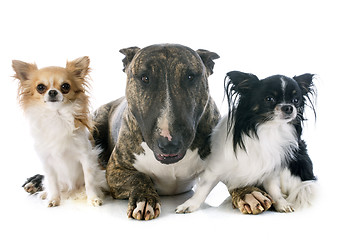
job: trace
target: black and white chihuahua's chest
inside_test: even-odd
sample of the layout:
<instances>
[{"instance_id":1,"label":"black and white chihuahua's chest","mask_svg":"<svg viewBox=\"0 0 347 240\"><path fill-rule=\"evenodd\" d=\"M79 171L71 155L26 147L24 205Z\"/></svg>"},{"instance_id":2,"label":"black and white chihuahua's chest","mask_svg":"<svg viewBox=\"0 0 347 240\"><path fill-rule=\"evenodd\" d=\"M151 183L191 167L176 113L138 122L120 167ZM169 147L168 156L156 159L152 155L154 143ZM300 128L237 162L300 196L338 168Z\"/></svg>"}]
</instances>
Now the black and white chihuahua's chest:
<instances>
[{"instance_id":1,"label":"black and white chihuahua's chest","mask_svg":"<svg viewBox=\"0 0 347 240\"><path fill-rule=\"evenodd\" d=\"M269 122L258 126L256 134L242 134L244 149L237 147L236 151L233 147L233 139L229 134L228 138L225 130L227 122L227 117L223 117L212 136L212 153L209 163L212 167L221 177L221 181L225 182L228 186L238 187L247 185L260 183L270 175L278 174L280 170L288 164L288 161L294 153L298 147L297 138L294 126L291 124L281 124L273 122Z\"/></svg>"}]
</instances>

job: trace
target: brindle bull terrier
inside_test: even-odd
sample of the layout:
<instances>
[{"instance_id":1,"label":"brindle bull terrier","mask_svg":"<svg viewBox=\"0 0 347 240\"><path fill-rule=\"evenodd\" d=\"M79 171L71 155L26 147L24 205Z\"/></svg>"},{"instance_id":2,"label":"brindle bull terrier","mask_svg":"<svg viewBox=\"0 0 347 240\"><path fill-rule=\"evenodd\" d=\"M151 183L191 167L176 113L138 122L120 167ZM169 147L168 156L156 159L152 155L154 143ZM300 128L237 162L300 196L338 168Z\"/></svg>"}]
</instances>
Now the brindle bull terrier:
<instances>
[{"instance_id":1,"label":"brindle bull terrier","mask_svg":"<svg viewBox=\"0 0 347 240\"><path fill-rule=\"evenodd\" d=\"M185 46L166 44L164 45L154 45L141 49L136 47L119 50L125 55L124 61L124 71L127 75L126 97L114 101L99 108L95 120L97 130L94 135L97 144L101 146L104 151L101 158L102 165L107 166L106 175L112 197L119 199L129 199L128 216L137 219L154 219L160 214L160 201L159 194L166 195L178 194L191 190L199 173L204 169L204 159L210 152L209 137L213 128L217 123L220 117L218 110L209 93L208 82L208 76L212 74L214 64L213 60L219 58L218 54L204 50L195 51Z\"/></svg>"},{"instance_id":2,"label":"brindle bull terrier","mask_svg":"<svg viewBox=\"0 0 347 240\"><path fill-rule=\"evenodd\" d=\"M131 218L142 220L149 220L159 216L161 207L159 195L172 195L186 192L192 189L198 176L204 169L204 160L210 152L210 134L220 118L219 112L209 93L208 78L213 72L214 59L220 58L216 53L201 49L196 51L181 45L163 44L154 45L141 49L137 47L133 47L120 50L125 56L123 60L124 71L127 75L126 96L102 106L95 112L95 130L93 134L96 144L101 147L100 164L106 168L106 176L112 197L118 199L129 199L127 214ZM234 206L240 208L244 205L253 204L260 204L252 194L253 191L261 191L252 187L247 187L240 189L236 189L231 193ZM33 193L39 181L30 178L24 186L28 192Z\"/></svg>"}]
</instances>

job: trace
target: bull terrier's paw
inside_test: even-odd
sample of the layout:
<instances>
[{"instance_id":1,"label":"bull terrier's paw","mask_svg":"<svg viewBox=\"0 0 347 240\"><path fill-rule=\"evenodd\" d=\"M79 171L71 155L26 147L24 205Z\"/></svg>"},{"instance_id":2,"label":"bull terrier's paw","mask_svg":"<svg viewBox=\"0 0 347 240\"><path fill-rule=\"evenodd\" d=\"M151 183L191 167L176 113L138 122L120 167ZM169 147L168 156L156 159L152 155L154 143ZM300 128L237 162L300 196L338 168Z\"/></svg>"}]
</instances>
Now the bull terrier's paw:
<instances>
[{"instance_id":1,"label":"bull terrier's paw","mask_svg":"<svg viewBox=\"0 0 347 240\"><path fill-rule=\"evenodd\" d=\"M155 206L153 206L147 201L136 202L136 206L129 206L128 209L128 213L127 213L129 218L133 218L139 220L151 220L158 217L159 216L161 211L161 207L160 203L156 203Z\"/></svg>"},{"instance_id":2,"label":"bull terrier's paw","mask_svg":"<svg viewBox=\"0 0 347 240\"><path fill-rule=\"evenodd\" d=\"M186 202L178 206L175 211L177 213L190 213L196 211L198 208L199 210L200 204L196 203L190 199L189 198Z\"/></svg>"},{"instance_id":3,"label":"bull terrier's paw","mask_svg":"<svg viewBox=\"0 0 347 240\"><path fill-rule=\"evenodd\" d=\"M95 207L100 206L104 203L103 202L102 199L98 197L96 197L88 199L88 204Z\"/></svg>"},{"instance_id":4,"label":"bull terrier's paw","mask_svg":"<svg viewBox=\"0 0 347 240\"><path fill-rule=\"evenodd\" d=\"M277 212L288 213L290 213L294 212L294 209L292 205L285 200L284 199L282 200L276 201L274 204L274 206Z\"/></svg>"},{"instance_id":5,"label":"bull terrier's paw","mask_svg":"<svg viewBox=\"0 0 347 240\"><path fill-rule=\"evenodd\" d=\"M248 193L247 191L240 191L236 189L232 194L234 207L239 208L240 212L244 214L259 214L269 209L271 206L273 202L272 198L265 192L259 189L252 187L252 191Z\"/></svg>"},{"instance_id":6,"label":"bull terrier's paw","mask_svg":"<svg viewBox=\"0 0 347 240\"><path fill-rule=\"evenodd\" d=\"M43 175L38 174L34 176L27 179L27 180L22 186L27 193L33 194L39 192L43 190L42 182L44 177Z\"/></svg>"},{"instance_id":7,"label":"bull terrier's paw","mask_svg":"<svg viewBox=\"0 0 347 240\"><path fill-rule=\"evenodd\" d=\"M48 207L55 207L60 205L60 199L59 198L55 198L48 201Z\"/></svg>"}]
</instances>

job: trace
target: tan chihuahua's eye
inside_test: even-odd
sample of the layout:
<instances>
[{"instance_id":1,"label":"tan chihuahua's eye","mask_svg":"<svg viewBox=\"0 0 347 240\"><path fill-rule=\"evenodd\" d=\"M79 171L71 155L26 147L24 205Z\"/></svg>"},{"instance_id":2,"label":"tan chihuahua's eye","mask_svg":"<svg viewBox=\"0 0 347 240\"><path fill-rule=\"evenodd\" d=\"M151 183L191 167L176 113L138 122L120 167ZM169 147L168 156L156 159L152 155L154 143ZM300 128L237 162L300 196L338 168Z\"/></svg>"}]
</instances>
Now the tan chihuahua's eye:
<instances>
[{"instance_id":1,"label":"tan chihuahua's eye","mask_svg":"<svg viewBox=\"0 0 347 240\"><path fill-rule=\"evenodd\" d=\"M43 84L39 84L36 88L36 89L38 92L38 93L42 94L46 91L47 87Z\"/></svg>"},{"instance_id":2,"label":"tan chihuahua's eye","mask_svg":"<svg viewBox=\"0 0 347 240\"><path fill-rule=\"evenodd\" d=\"M65 83L61 85L61 91L63 94L67 94L70 90L70 85L71 84Z\"/></svg>"}]
</instances>

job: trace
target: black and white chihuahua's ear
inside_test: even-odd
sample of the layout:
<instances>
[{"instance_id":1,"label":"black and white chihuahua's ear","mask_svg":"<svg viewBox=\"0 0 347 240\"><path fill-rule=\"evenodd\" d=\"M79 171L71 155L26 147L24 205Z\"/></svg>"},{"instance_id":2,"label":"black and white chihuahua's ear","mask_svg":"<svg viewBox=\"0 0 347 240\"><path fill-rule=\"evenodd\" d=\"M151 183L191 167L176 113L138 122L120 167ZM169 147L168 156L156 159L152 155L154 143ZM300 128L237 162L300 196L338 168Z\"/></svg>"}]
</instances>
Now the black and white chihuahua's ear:
<instances>
[{"instance_id":1,"label":"black and white chihuahua's ear","mask_svg":"<svg viewBox=\"0 0 347 240\"><path fill-rule=\"evenodd\" d=\"M303 95L307 95L308 93L312 93L313 91L313 86L314 88L313 82L314 74L311 74L307 73L299 76L294 76L293 79L298 83L300 87L303 92Z\"/></svg>"},{"instance_id":2,"label":"black and white chihuahua's ear","mask_svg":"<svg viewBox=\"0 0 347 240\"><path fill-rule=\"evenodd\" d=\"M249 73L245 73L237 71L232 71L227 73L227 75L225 79L225 88L231 90L232 90L242 95L242 94L246 94L252 86L253 84L259 82L259 81L258 77L254 75Z\"/></svg>"},{"instance_id":3,"label":"black and white chihuahua's ear","mask_svg":"<svg viewBox=\"0 0 347 240\"><path fill-rule=\"evenodd\" d=\"M72 61L67 61L66 65L66 69L71 72L78 78L83 79L89 74L90 70L89 66L90 62L90 61L89 57L85 56L76 59Z\"/></svg>"},{"instance_id":4,"label":"black and white chihuahua's ear","mask_svg":"<svg viewBox=\"0 0 347 240\"><path fill-rule=\"evenodd\" d=\"M20 80L20 81L24 81L29 80L30 73L38 69L36 65L37 64L32 64L17 60L13 60L12 63L12 67L16 74L13 76L16 78Z\"/></svg>"}]
</instances>

